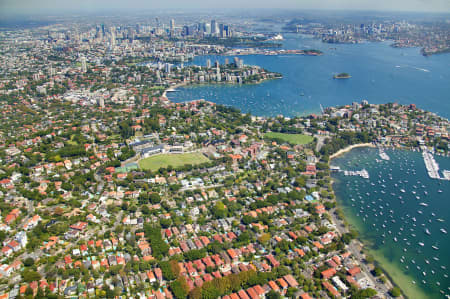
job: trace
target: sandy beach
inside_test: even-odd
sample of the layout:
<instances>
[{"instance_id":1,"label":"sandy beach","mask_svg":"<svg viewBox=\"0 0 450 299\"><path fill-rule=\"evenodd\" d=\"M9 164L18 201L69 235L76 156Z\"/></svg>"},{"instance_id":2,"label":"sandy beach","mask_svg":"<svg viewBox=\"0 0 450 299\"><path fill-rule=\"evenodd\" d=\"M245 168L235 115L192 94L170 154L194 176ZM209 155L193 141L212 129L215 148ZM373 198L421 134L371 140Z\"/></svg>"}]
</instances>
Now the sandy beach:
<instances>
[{"instance_id":1,"label":"sandy beach","mask_svg":"<svg viewBox=\"0 0 450 299\"><path fill-rule=\"evenodd\" d=\"M352 145L340 150L329 157L330 160L335 158L345 153L350 151L355 148L364 147L375 147L375 145L371 143L365 143L361 144L358 144Z\"/></svg>"},{"instance_id":2,"label":"sandy beach","mask_svg":"<svg viewBox=\"0 0 450 299\"><path fill-rule=\"evenodd\" d=\"M164 91L162 95L162 97L166 97L167 99L167 91L170 89L175 89L180 87L185 86L189 83L187 82L184 82L180 83L170 86L166 89Z\"/></svg>"}]
</instances>

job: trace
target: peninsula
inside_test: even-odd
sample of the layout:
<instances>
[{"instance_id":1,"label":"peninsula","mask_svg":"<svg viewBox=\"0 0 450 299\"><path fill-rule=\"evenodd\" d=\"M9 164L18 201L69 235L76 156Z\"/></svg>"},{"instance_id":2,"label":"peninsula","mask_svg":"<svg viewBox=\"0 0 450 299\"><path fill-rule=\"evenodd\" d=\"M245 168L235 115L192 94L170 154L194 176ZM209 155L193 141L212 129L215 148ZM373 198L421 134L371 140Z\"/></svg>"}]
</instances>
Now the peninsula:
<instances>
[{"instance_id":1,"label":"peninsula","mask_svg":"<svg viewBox=\"0 0 450 299\"><path fill-rule=\"evenodd\" d=\"M241 49L231 49L223 53L222 55L230 55L228 56L237 55L297 55L316 56L320 56L324 54L322 51L316 49L294 50L282 49L276 50L268 49L248 48L245 48Z\"/></svg>"},{"instance_id":2,"label":"peninsula","mask_svg":"<svg viewBox=\"0 0 450 299\"><path fill-rule=\"evenodd\" d=\"M179 67L174 67L165 74L164 78L159 77L160 82L169 86L169 89L166 89L163 94L164 95L168 92L176 91L175 88L182 86L200 84L258 84L264 81L274 79L279 79L283 77L280 73L272 72L258 66L244 65L243 60L236 57L231 64L227 58L221 66L217 60L212 67L210 59L208 60L206 66L198 66L194 65L181 68Z\"/></svg>"}]
</instances>

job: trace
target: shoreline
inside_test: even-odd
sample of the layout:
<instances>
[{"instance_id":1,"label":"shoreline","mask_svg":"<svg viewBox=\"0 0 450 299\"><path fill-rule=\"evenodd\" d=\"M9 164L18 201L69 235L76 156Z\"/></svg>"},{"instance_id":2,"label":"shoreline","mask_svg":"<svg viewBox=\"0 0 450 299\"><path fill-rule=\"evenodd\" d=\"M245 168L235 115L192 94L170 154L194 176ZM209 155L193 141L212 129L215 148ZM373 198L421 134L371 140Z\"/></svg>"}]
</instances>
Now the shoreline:
<instances>
[{"instance_id":1,"label":"shoreline","mask_svg":"<svg viewBox=\"0 0 450 299\"><path fill-rule=\"evenodd\" d=\"M169 89L176 89L176 88L188 85L188 82L182 82L171 86L169 84L169 87L165 89L161 97L163 97L167 98L167 93Z\"/></svg>"},{"instance_id":2,"label":"shoreline","mask_svg":"<svg viewBox=\"0 0 450 299\"><path fill-rule=\"evenodd\" d=\"M418 288L417 285L413 285L409 284L410 280L414 280L414 278L407 275L400 269L386 259L383 253L379 250L372 248L368 242L360 235L355 240L355 241L361 244L361 248L365 255L369 255L373 257L373 265L382 269L383 273L387 280L385 284L389 289L395 286L399 287L401 291L401 298L409 299L426 298L423 290ZM353 217L348 215L344 212L346 209L344 204L339 203L340 200L336 200L338 206L344 215L344 219L341 220L336 217L336 221L341 225L347 229L352 228L356 230L360 234L356 221ZM359 263L363 263L361 259Z\"/></svg>"},{"instance_id":3,"label":"shoreline","mask_svg":"<svg viewBox=\"0 0 450 299\"><path fill-rule=\"evenodd\" d=\"M169 89L174 89L185 86L195 86L216 85L236 85L240 86L245 85L258 85L264 83L264 82L273 80L282 79L282 75L281 77L276 77L272 78L262 79L256 82L248 83L239 83L225 82L227 81L212 83L213 82L196 83L186 82L178 83L167 88L166 88L161 96L162 97L169 98L167 97L167 93ZM196 100L191 100L194 101Z\"/></svg>"},{"instance_id":4,"label":"shoreline","mask_svg":"<svg viewBox=\"0 0 450 299\"><path fill-rule=\"evenodd\" d=\"M331 155L329 158L330 161L335 158L341 155L350 151L355 148L365 147L369 147L373 148L377 147L372 143L363 143L361 144L356 144L348 146Z\"/></svg>"},{"instance_id":5,"label":"shoreline","mask_svg":"<svg viewBox=\"0 0 450 299\"><path fill-rule=\"evenodd\" d=\"M359 236L354 240L361 245L361 249L365 255L370 254L374 259L373 265L382 269L383 273L387 280L384 285L391 289L394 285L401 289L401 298L409 299L410 298L427 298L423 291L415 285L406 285L411 277L405 274L402 270L391 263L385 258L382 251L372 248L368 242L362 237L355 218L345 213L346 207L342 200L336 195L334 185L335 181L331 176L331 182L334 194L335 194L337 206L342 212L344 218L340 219L336 216L331 217L337 227L341 226L347 231L352 228L358 231ZM376 148L375 144L369 143L362 144L358 144L352 145L340 150L331 156L329 161L348 152L355 148L367 147ZM362 259L358 259L362 265Z\"/></svg>"},{"instance_id":6,"label":"shoreline","mask_svg":"<svg viewBox=\"0 0 450 299\"><path fill-rule=\"evenodd\" d=\"M355 243L359 246L361 253L355 251L355 247L349 245L348 249L356 259L358 261L361 268L365 269L369 276L372 276L370 268L370 265L376 266L380 267L383 271L383 273L386 278L386 282L383 283L378 281L377 277L369 278L370 280L374 282L377 290L381 286L385 287L387 290L391 290L395 286L399 287L401 291L401 295L399 298L410 299L405 293L403 288L397 283L396 283L392 277L391 269L390 271L386 271L385 265L380 262L381 258L373 249L369 248L367 243L362 237L358 236L349 244ZM340 219L338 215L332 215L331 219L333 223L336 227L340 227L344 228L344 232L348 232L352 228L356 230L360 234L354 223L353 219L349 221L349 216L345 214L344 210L345 206L339 204L338 198L334 192L334 187L333 192L336 197L336 208L339 208L342 212L344 218ZM374 260L372 264L366 264L362 258L361 254L365 255L370 254L373 256ZM331 183L333 187L335 182L332 178ZM342 234L339 229L337 230Z\"/></svg>"}]
</instances>

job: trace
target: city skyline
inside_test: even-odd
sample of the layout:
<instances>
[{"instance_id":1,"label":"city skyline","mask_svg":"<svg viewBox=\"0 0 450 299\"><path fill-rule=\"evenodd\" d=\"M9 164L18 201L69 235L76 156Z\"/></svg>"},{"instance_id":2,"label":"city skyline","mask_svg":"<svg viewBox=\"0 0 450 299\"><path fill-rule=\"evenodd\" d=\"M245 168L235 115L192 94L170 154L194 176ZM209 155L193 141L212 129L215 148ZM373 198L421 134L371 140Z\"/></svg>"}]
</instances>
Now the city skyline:
<instances>
[{"instance_id":1,"label":"city skyline","mask_svg":"<svg viewBox=\"0 0 450 299\"><path fill-rule=\"evenodd\" d=\"M129 11L146 9L150 10L155 9L229 9L236 8L249 9L260 8L299 9L340 10L363 10L386 11L404 11L427 12L450 12L450 1L446 0L399 0L395 1L381 0L375 2L366 0L324 0L319 2L311 0L302 0L298 1L288 0L282 0L275 2L266 0L262 1L251 0L244 3L236 0L231 0L224 3L219 3L202 0L183 1L179 0L172 0L161 2L138 0L132 0L125 2L116 0L110 1L103 0L91 1L86 0L74 1L70 0L64 2L52 0L44 0L40 1L30 0L3 0L0 4L0 10L4 14L62 13L82 11L80 12L95 12L121 10Z\"/></svg>"}]
</instances>

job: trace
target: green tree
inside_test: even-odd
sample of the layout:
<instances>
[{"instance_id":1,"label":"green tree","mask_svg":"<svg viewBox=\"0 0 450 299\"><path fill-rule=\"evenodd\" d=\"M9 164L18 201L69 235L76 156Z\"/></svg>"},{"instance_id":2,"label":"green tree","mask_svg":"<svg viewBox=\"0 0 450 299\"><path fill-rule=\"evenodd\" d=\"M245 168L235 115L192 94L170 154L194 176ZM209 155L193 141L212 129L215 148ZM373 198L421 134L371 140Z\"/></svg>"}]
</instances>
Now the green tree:
<instances>
[{"instance_id":1,"label":"green tree","mask_svg":"<svg viewBox=\"0 0 450 299\"><path fill-rule=\"evenodd\" d=\"M211 211L212 213L215 217L217 219L221 218L225 218L226 216L226 210L224 204L221 202L217 202L216 205L214 205Z\"/></svg>"},{"instance_id":2,"label":"green tree","mask_svg":"<svg viewBox=\"0 0 450 299\"><path fill-rule=\"evenodd\" d=\"M22 273L22 277L24 281L30 283L28 282L37 281L41 279L41 275L37 272L33 270L29 269L25 269Z\"/></svg>"},{"instance_id":3,"label":"green tree","mask_svg":"<svg viewBox=\"0 0 450 299\"><path fill-rule=\"evenodd\" d=\"M400 288L396 287L394 287L390 290L390 294L394 297L399 297L401 296L401 292Z\"/></svg>"},{"instance_id":4,"label":"green tree","mask_svg":"<svg viewBox=\"0 0 450 299\"><path fill-rule=\"evenodd\" d=\"M159 194L157 193L151 193L149 196L149 200L152 204L156 204L161 202L161 198Z\"/></svg>"},{"instance_id":5,"label":"green tree","mask_svg":"<svg viewBox=\"0 0 450 299\"><path fill-rule=\"evenodd\" d=\"M383 273L382 269L378 267L375 267L373 271L375 276L378 277L382 275Z\"/></svg>"},{"instance_id":6,"label":"green tree","mask_svg":"<svg viewBox=\"0 0 450 299\"><path fill-rule=\"evenodd\" d=\"M162 271L163 277L167 280L172 280L176 278L176 276L172 269L171 264L167 261L163 261L159 264Z\"/></svg>"},{"instance_id":7,"label":"green tree","mask_svg":"<svg viewBox=\"0 0 450 299\"><path fill-rule=\"evenodd\" d=\"M281 298L281 295L277 292L273 291L275 290L270 290L266 297L266 298L271 299L277 299Z\"/></svg>"},{"instance_id":8,"label":"green tree","mask_svg":"<svg viewBox=\"0 0 450 299\"><path fill-rule=\"evenodd\" d=\"M179 277L178 279L170 283L170 288L174 295L177 299L182 299L187 298L188 293L189 291L189 287L184 277Z\"/></svg>"},{"instance_id":9,"label":"green tree","mask_svg":"<svg viewBox=\"0 0 450 299\"><path fill-rule=\"evenodd\" d=\"M23 263L25 265L23 266L29 267L34 265L34 260L30 257L29 257L25 259Z\"/></svg>"},{"instance_id":10,"label":"green tree","mask_svg":"<svg viewBox=\"0 0 450 299\"><path fill-rule=\"evenodd\" d=\"M33 294L33 289L29 286L28 285L25 291L25 295L29 296L33 296L34 292Z\"/></svg>"}]
</instances>

